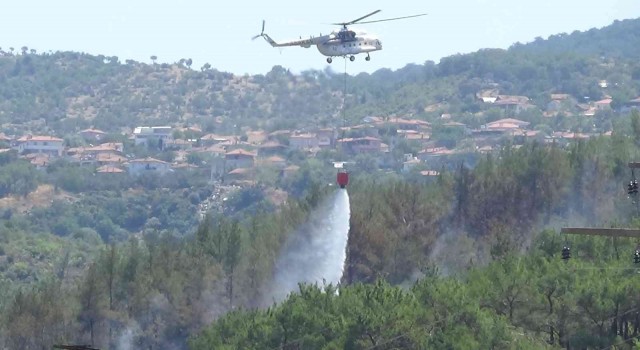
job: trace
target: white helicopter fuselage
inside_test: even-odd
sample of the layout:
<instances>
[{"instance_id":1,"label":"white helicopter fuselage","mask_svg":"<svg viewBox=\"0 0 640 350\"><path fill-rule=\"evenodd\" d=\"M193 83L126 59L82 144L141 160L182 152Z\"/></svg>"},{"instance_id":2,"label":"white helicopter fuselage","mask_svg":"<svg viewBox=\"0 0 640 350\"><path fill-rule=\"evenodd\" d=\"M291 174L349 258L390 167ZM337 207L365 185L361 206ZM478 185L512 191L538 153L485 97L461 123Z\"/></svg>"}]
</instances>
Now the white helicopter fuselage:
<instances>
[{"instance_id":1,"label":"white helicopter fuselage","mask_svg":"<svg viewBox=\"0 0 640 350\"><path fill-rule=\"evenodd\" d=\"M327 60L328 64L332 62L332 57L348 57L350 61L354 61L357 54L366 53L365 61L370 61L369 53L375 51L382 50L382 44L377 38L364 32L356 32L348 29L348 26L357 23L363 24L398 20L424 16L427 14L425 13L407 16L390 18L378 20L374 20L362 21L365 19L382 11L377 10L351 21L332 24L343 27L338 31L334 31L328 35L321 35L317 37L311 37L307 39L302 39L284 42L277 42L270 37L264 32L265 26L265 21L263 20L261 33L252 37L255 39L262 36L271 46L275 47L298 46L308 48L315 44L321 54L328 56Z\"/></svg>"},{"instance_id":2,"label":"white helicopter fuselage","mask_svg":"<svg viewBox=\"0 0 640 350\"><path fill-rule=\"evenodd\" d=\"M355 55L361 53L367 53L375 51L382 50L382 43L375 37L362 32L357 34L355 38L347 41L339 39L337 33L335 32L330 35L331 39L316 44L319 51L323 55L331 57L336 56L346 56Z\"/></svg>"},{"instance_id":3,"label":"white helicopter fuselage","mask_svg":"<svg viewBox=\"0 0 640 350\"><path fill-rule=\"evenodd\" d=\"M309 48L315 45L320 53L329 57L327 60L331 64L331 57L349 57L352 62L355 55L362 53L367 53L367 60L369 60L368 52L382 50L382 45L380 40L376 37L365 32L357 32L341 30L342 31L335 31L328 35L323 35L308 38L282 42L277 42L264 32L253 38L262 36L268 43L274 47L278 47L297 46L305 48Z\"/></svg>"}]
</instances>

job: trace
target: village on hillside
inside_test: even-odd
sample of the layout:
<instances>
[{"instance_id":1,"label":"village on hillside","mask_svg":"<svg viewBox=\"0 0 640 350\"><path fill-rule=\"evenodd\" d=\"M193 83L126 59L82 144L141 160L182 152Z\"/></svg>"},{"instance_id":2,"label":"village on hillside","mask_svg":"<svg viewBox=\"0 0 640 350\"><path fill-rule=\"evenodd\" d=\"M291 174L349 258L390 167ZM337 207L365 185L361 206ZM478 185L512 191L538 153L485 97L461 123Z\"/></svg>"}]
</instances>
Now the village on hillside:
<instances>
[{"instance_id":1,"label":"village on hillside","mask_svg":"<svg viewBox=\"0 0 640 350\"><path fill-rule=\"evenodd\" d=\"M334 152L338 160L348 161L362 154L373 156L379 168L401 173L415 172L424 177L436 176L445 162L472 154L490 153L500 149L506 140L516 147L530 140L564 147L575 139L612 135L610 130L591 133L579 133L560 130L538 130L528 122L513 117L496 120L472 129L449 113L443 113L438 127L449 129L463 137L456 147L450 148L432 139L432 123L407 116L363 116L360 124L334 128L318 128L311 130L279 130L271 132L260 130L246 130L236 135L221 135L203 132L198 126L133 126L132 132L124 135L129 142L108 142L108 133L94 128L78 131L78 135L87 146L69 147L61 135L37 135L26 132L21 135L0 134L0 142L6 145L0 152L15 150L38 169L44 169L55 159L65 159L80 166L95 167L95 173L104 176L135 176L152 173L160 175L197 168L209 170L210 180L240 185L257 183L262 168L272 169L284 178L299 170L299 165L286 159L291 150L301 151L307 157L314 157L322 150ZM573 116L592 118L600 111L624 113L640 107L640 97L625 102L619 110L612 111L612 98L606 94L603 100L579 104L574 96L559 93L551 94L547 106L537 106L526 96L501 95L497 89L478 91L475 95L479 102L501 109L504 115L515 115L531 109L538 109L545 119ZM405 153L399 161L389 155L396 144L402 141L410 143L421 150L415 153ZM139 157L127 147L154 149L156 155L172 151L171 162L150 156ZM600 81L599 86L606 89L607 81ZM388 143L383 142L383 132Z\"/></svg>"}]
</instances>

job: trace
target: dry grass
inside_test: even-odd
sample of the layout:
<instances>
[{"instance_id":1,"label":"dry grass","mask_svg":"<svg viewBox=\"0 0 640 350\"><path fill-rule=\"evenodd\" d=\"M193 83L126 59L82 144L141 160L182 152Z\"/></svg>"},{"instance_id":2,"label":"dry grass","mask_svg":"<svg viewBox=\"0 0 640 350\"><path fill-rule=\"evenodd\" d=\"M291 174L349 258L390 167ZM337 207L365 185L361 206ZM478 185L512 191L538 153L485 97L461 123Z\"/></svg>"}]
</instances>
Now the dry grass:
<instances>
[{"instance_id":1,"label":"dry grass","mask_svg":"<svg viewBox=\"0 0 640 350\"><path fill-rule=\"evenodd\" d=\"M45 207L50 205L55 200L60 200L75 201L77 198L61 190L56 192L53 186L48 184L38 186L36 190L30 193L26 197L20 196L13 196L2 198L0 200L0 209L5 209L10 208L14 210L14 212L23 213L29 211L34 207Z\"/></svg>"}]
</instances>

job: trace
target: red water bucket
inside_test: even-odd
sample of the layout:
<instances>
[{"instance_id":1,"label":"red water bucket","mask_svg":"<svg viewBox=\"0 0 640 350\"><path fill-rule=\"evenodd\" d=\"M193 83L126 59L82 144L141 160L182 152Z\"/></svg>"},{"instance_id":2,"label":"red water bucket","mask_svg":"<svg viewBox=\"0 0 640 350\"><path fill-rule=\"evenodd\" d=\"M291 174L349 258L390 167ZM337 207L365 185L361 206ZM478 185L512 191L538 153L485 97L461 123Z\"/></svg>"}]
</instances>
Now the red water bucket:
<instances>
[{"instance_id":1,"label":"red water bucket","mask_svg":"<svg viewBox=\"0 0 640 350\"><path fill-rule=\"evenodd\" d=\"M349 177L347 172L338 172L337 175L337 183L340 187L344 189L348 184L349 180Z\"/></svg>"}]
</instances>

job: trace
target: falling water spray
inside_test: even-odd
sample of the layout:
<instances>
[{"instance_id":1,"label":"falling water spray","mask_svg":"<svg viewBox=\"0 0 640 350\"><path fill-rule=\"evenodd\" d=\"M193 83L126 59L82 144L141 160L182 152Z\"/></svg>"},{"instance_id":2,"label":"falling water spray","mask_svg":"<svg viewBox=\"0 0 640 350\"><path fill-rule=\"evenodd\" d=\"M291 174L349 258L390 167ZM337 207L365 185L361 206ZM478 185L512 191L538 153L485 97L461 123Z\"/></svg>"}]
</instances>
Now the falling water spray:
<instances>
[{"instance_id":1,"label":"falling water spray","mask_svg":"<svg viewBox=\"0 0 640 350\"><path fill-rule=\"evenodd\" d=\"M284 300L290 293L298 290L298 284L302 283L323 285L323 283L337 285L342 278L346 257L346 249L349 229L350 211L349 197L346 190L338 190L321 203L318 207L310 216L308 221L299 228L291 235L277 263L272 283L264 300L266 305Z\"/></svg>"}]
</instances>

